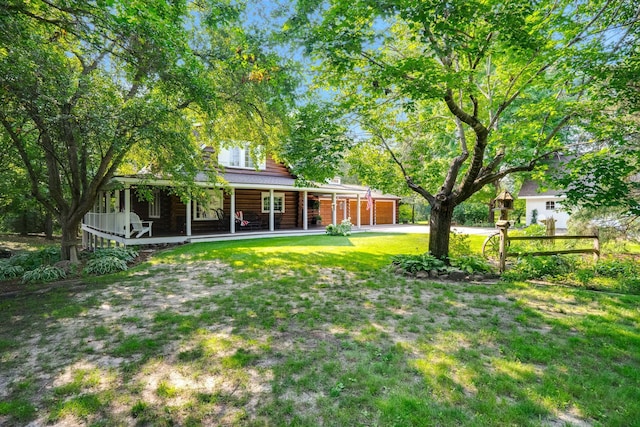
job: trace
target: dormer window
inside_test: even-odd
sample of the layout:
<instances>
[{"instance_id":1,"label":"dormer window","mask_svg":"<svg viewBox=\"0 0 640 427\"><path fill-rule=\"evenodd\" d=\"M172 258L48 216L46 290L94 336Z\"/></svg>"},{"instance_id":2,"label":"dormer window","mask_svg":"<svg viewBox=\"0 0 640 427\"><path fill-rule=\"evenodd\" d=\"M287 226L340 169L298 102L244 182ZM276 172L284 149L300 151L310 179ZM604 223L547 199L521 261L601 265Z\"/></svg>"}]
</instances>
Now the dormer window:
<instances>
[{"instance_id":1,"label":"dormer window","mask_svg":"<svg viewBox=\"0 0 640 427\"><path fill-rule=\"evenodd\" d=\"M242 167L241 160L241 149L238 147L234 147L229 150L230 157L229 160L229 166Z\"/></svg>"},{"instance_id":2,"label":"dormer window","mask_svg":"<svg viewBox=\"0 0 640 427\"><path fill-rule=\"evenodd\" d=\"M266 160L265 156L261 156L263 159L256 164L256 162L249 147L245 145L240 147L222 148L219 153L218 160L219 164L227 167L251 169L255 169L262 170L266 169Z\"/></svg>"}]
</instances>

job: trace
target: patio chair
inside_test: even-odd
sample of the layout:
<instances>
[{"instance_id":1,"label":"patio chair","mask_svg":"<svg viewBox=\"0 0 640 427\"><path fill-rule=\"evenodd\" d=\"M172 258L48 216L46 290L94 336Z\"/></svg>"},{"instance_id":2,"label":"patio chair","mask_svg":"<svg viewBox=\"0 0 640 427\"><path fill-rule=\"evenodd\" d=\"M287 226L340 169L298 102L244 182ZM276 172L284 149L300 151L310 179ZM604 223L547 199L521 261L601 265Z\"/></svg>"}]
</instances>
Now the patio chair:
<instances>
[{"instance_id":1,"label":"patio chair","mask_svg":"<svg viewBox=\"0 0 640 427\"><path fill-rule=\"evenodd\" d=\"M150 238L152 235L152 221L142 221L138 215L134 212L130 212L130 222L133 232L137 232L135 238L139 238L147 232Z\"/></svg>"}]
</instances>

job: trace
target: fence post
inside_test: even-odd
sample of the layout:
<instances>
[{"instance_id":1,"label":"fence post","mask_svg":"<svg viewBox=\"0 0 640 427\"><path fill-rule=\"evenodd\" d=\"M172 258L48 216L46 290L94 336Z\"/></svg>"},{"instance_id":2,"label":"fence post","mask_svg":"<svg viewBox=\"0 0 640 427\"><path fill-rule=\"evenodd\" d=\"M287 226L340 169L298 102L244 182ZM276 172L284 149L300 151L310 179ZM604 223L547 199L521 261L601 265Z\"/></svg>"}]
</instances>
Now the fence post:
<instances>
[{"instance_id":1,"label":"fence post","mask_svg":"<svg viewBox=\"0 0 640 427\"><path fill-rule=\"evenodd\" d=\"M499 248L499 269L500 273L504 272L506 268L506 256L507 252L508 236L507 231L510 225L509 221L504 220L496 221L496 226L499 230L500 235Z\"/></svg>"},{"instance_id":2,"label":"fence post","mask_svg":"<svg viewBox=\"0 0 640 427\"><path fill-rule=\"evenodd\" d=\"M595 233L594 240L594 251L595 249L594 256L594 262L596 262L599 260L600 250L599 233L599 229L597 229Z\"/></svg>"}]
</instances>

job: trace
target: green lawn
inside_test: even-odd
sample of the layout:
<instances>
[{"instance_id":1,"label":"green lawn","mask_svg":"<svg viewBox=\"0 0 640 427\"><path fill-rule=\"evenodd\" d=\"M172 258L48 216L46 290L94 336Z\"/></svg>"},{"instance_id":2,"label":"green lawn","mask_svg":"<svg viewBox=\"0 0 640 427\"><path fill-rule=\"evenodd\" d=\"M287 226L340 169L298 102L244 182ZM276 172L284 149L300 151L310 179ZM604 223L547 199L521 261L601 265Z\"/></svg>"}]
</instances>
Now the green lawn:
<instances>
[{"instance_id":1,"label":"green lawn","mask_svg":"<svg viewBox=\"0 0 640 427\"><path fill-rule=\"evenodd\" d=\"M343 237L315 236L185 245L160 254L149 263L122 274L100 279L86 288L0 301L0 425L63 423L94 425L299 425L466 426L523 425L634 425L640 417L640 297L555 286L520 283L436 283L397 276L388 267L392 255L425 252L428 236L366 233ZM472 246L479 247L482 237L471 237Z\"/></svg>"}]
</instances>

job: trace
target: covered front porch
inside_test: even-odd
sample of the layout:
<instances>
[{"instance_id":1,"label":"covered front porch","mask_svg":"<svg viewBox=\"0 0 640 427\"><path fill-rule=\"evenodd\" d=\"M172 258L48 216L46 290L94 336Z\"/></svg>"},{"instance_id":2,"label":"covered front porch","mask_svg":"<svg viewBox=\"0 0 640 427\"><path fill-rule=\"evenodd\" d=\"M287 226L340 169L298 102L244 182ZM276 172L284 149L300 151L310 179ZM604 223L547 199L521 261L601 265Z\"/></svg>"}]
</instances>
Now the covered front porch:
<instances>
[{"instance_id":1,"label":"covered front porch","mask_svg":"<svg viewBox=\"0 0 640 427\"><path fill-rule=\"evenodd\" d=\"M352 190L323 188L297 188L289 186L262 186L236 185L224 192L218 187L205 187L212 191L212 205L214 209L191 200L184 202L167 190L170 183L157 181L153 187L154 199L146 202L139 197L137 183L134 179L121 179L124 188L102 192L93 210L85 215L82 225L83 247L90 248L115 246L170 244L219 240L230 240L249 237L256 238L324 233L325 225L336 224L349 217L356 230L361 228L363 215L370 215L362 212L364 194ZM331 211L324 208L320 217L320 198L331 201ZM351 205L355 208L355 212L340 208Z\"/></svg>"}]
</instances>

